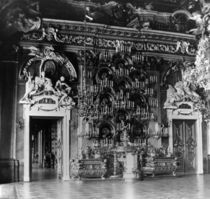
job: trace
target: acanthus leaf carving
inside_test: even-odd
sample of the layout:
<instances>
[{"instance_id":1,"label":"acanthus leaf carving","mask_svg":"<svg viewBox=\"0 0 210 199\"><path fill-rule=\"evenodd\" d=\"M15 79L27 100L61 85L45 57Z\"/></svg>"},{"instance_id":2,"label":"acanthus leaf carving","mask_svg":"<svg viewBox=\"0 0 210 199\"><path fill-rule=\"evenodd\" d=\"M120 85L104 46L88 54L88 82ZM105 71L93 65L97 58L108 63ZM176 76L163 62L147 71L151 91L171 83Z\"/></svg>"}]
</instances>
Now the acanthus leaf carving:
<instances>
[{"instance_id":1,"label":"acanthus leaf carving","mask_svg":"<svg viewBox=\"0 0 210 199\"><path fill-rule=\"evenodd\" d=\"M43 41L41 40L47 39L48 41L52 41L54 40L58 42L62 43L64 42L64 38L59 38L58 33L58 29L51 27L47 27L49 28L42 28L42 34L40 38L37 38L38 41Z\"/></svg>"}]
</instances>

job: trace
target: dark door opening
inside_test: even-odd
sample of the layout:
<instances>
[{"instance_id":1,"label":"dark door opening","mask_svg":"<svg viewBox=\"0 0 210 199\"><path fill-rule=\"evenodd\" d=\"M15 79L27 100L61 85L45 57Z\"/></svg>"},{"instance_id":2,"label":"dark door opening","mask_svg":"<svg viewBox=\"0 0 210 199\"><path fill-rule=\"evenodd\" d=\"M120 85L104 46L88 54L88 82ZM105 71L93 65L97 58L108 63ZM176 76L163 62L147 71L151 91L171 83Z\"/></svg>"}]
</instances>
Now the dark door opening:
<instances>
[{"instance_id":1,"label":"dark door opening","mask_svg":"<svg viewBox=\"0 0 210 199\"><path fill-rule=\"evenodd\" d=\"M30 163L31 171L31 177L32 181L38 181L46 179L56 179L57 177L57 125L58 119L46 118L31 118L30 123L30 155L30 159L31 165Z\"/></svg>"},{"instance_id":2,"label":"dark door opening","mask_svg":"<svg viewBox=\"0 0 210 199\"><path fill-rule=\"evenodd\" d=\"M196 149L197 145L196 138L196 121L194 120L173 120L173 147L176 157L178 157L178 171L183 172L186 174L195 174L196 172L197 165L196 164Z\"/></svg>"}]
</instances>

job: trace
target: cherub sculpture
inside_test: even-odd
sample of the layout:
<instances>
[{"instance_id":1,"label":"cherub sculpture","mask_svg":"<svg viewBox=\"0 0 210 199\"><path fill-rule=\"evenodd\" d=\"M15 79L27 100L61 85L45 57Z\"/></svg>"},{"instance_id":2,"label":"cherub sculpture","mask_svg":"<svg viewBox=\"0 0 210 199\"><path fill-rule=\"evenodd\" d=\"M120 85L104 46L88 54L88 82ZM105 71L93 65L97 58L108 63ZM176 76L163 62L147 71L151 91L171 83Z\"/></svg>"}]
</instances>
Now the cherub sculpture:
<instances>
[{"instance_id":1,"label":"cherub sculpture","mask_svg":"<svg viewBox=\"0 0 210 199\"><path fill-rule=\"evenodd\" d=\"M164 104L164 108L176 108L175 104L176 98L176 91L172 85L168 85L167 94L167 98L165 103Z\"/></svg>"},{"instance_id":2,"label":"cherub sculpture","mask_svg":"<svg viewBox=\"0 0 210 199\"><path fill-rule=\"evenodd\" d=\"M185 82L184 85L184 89L186 94L191 101L196 102L200 101L201 99L201 97L192 89L191 88L189 84L190 83Z\"/></svg>"},{"instance_id":3,"label":"cherub sculpture","mask_svg":"<svg viewBox=\"0 0 210 199\"><path fill-rule=\"evenodd\" d=\"M46 77L45 74L45 73L43 70L40 75L41 76L36 76L35 79L35 85L36 89L34 90L33 95L40 95L46 92L52 92L53 94L57 94L57 93L53 87L53 85L51 79Z\"/></svg>"},{"instance_id":4,"label":"cherub sculpture","mask_svg":"<svg viewBox=\"0 0 210 199\"><path fill-rule=\"evenodd\" d=\"M190 82L184 81L180 81L176 83L174 87L173 88L170 84L167 92L167 98L165 103L164 104L164 108L177 108L177 107L176 103L179 102L189 102L189 101L193 102L197 104L201 104L203 103L200 96L198 95L194 89L192 89L189 83Z\"/></svg>"},{"instance_id":5,"label":"cherub sculpture","mask_svg":"<svg viewBox=\"0 0 210 199\"><path fill-rule=\"evenodd\" d=\"M65 78L66 77L62 76L60 78L56 83L55 88L58 93L59 96L61 96L59 103L60 104L63 102L66 97L70 94L71 88L66 82L65 84Z\"/></svg>"},{"instance_id":6,"label":"cherub sculpture","mask_svg":"<svg viewBox=\"0 0 210 199\"><path fill-rule=\"evenodd\" d=\"M176 90L176 95L175 93L176 97L176 100L179 101L185 97L185 92L184 83L182 81L178 81L174 86L174 87Z\"/></svg>"},{"instance_id":7,"label":"cherub sculpture","mask_svg":"<svg viewBox=\"0 0 210 199\"><path fill-rule=\"evenodd\" d=\"M43 82L43 86L44 92L52 92L53 94L57 94L57 93L53 87L52 80L51 79L46 77L45 74L45 73L43 70L41 73L41 78Z\"/></svg>"}]
</instances>

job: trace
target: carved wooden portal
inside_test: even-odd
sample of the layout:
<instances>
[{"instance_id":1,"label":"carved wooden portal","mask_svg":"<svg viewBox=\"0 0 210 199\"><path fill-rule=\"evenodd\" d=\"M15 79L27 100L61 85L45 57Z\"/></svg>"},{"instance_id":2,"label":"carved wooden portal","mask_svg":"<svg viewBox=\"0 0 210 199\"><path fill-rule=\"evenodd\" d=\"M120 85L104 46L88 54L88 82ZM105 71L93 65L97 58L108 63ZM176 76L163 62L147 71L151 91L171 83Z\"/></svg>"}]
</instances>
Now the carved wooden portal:
<instances>
[{"instance_id":1,"label":"carved wooden portal","mask_svg":"<svg viewBox=\"0 0 210 199\"><path fill-rule=\"evenodd\" d=\"M173 149L175 154L178 159L179 164L178 166L178 170L187 173L196 173L196 150L197 146L196 135L196 121L194 120L173 120Z\"/></svg>"},{"instance_id":2,"label":"carved wooden portal","mask_svg":"<svg viewBox=\"0 0 210 199\"><path fill-rule=\"evenodd\" d=\"M188 102L186 108L180 108L185 106L180 106L176 109L172 109L168 108L167 110L167 114L169 125L169 152L174 153L182 160L179 169L182 169L182 171L192 172L198 174L203 174L203 156L202 133L202 115L199 111L195 111L192 107L192 103Z\"/></svg>"}]
</instances>

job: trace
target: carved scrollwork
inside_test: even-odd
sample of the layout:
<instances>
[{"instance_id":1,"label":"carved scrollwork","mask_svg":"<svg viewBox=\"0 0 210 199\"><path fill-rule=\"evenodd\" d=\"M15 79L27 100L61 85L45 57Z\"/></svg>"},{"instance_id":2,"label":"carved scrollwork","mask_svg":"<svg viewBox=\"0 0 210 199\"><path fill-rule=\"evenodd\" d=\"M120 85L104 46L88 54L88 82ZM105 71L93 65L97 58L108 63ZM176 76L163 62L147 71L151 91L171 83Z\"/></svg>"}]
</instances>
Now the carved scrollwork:
<instances>
[{"instance_id":1,"label":"carved scrollwork","mask_svg":"<svg viewBox=\"0 0 210 199\"><path fill-rule=\"evenodd\" d=\"M57 36L59 35L58 33L58 29L56 29L52 27L47 27L49 28L42 28L42 35L39 35L41 36L36 38L38 39L36 40L41 41L45 39L48 41L52 41L56 40L54 41L62 43L65 41L65 38L60 37L62 36Z\"/></svg>"},{"instance_id":2,"label":"carved scrollwork","mask_svg":"<svg viewBox=\"0 0 210 199\"><path fill-rule=\"evenodd\" d=\"M186 41L177 41L177 45L176 48L175 53L180 52L183 54L185 54L185 53L192 56L195 55L196 49L190 45L190 43Z\"/></svg>"},{"instance_id":3,"label":"carved scrollwork","mask_svg":"<svg viewBox=\"0 0 210 199\"><path fill-rule=\"evenodd\" d=\"M46 39L49 41L53 41L61 43L65 43L70 45L79 46L83 47L84 45L95 48L97 43L97 48L111 49L117 52L121 51L130 52L132 47L139 51L152 52L163 53L178 54L185 55L194 56L196 51L194 44L191 41L176 39L177 43L174 44L166 42L164 43L159 40L166 41L170 38L165 38L161 35L154 37L153 36L143 32L136 37L148 38L148 41L139 41L137 38L136 41L131 41L124 30L119 31L110 29L110 32L109 38L100 37L100 35L92 35L88 32L84 33L87 35L79 35L75 32L74 34L64 32L51 27L47 29L43 28L41 33L39 32L34 32L23 35L22 40L26 40L39 41ZM118 36L116 32L116 39L113 38L113 33L111 33L115 31L125 33L124 37L127 40L122 40L117 39ZM77 26L82 26L81 24ZM97 28L100 29L100 27Z\"/></svg>"},{"instance_id":4,"label":"carved scrollwork","mask_svg":"<svg viewBox=\"0 0 210 199\"><path fill-rule=\"evenodd\" d=\"M72 64L67 58L68 57L63 56L56 52L54 50L51 46L46 46L41 50L35 47L30 47L29 59L25 63L20 71L20 77L27 80L25 92L24 96L20 99L20 103L27 103L33 105L37 105L38 103L39 110L54 110L60 107L69 108L76 104L75 103L72 98L72 89L69 84L69 82L72 78L76 78L77 76L75 69ZM38 68L35 63L39 62ZM67 81L66 76L70 79Z\"/></svg>"},{"instance_id":5,"label":"carved scrollwork","mask_svg":"<svg viewBox=\"0 0 210 199\"><path fill-rule=\"evenodd\" d=\"M46 46L42 48L41 49L34 46L30 46L25 50L29 50L29 54L28 52L29 57L27 61L23 65L20 71L19 76L21 79L27 79L27 73L25 72L30 72L30 75L35 76L40 76L42 71L45 71L45 73L52 73L51 69L52 70L61 70L59 71L66 69L65 70L69 73L65 74L60 73L71 80L77 78L77 75L73 65L66 56L56 52L53 46ZM33 65L34 63L35 62L39 62L38 68L37 68Z\"/></svg>"}]
</instances>

